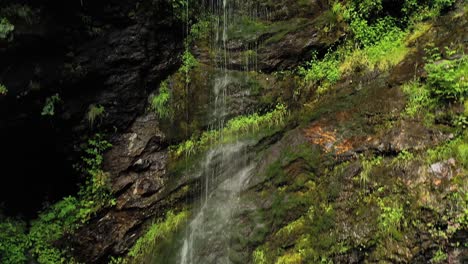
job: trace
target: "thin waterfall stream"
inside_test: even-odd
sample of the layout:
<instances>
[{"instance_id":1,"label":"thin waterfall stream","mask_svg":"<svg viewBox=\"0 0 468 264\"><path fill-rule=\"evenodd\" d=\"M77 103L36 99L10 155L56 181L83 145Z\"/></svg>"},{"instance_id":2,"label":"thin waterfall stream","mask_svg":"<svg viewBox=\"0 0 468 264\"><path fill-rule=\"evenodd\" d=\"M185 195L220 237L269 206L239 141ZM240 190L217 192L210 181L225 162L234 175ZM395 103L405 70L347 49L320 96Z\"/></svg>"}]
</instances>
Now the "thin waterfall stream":
<instances>
[{"instance_id":1,"label":"thin waterfall stream","mask_svg":"<svg viewBox=\"0 0 468 264\"><path fill-rule=\"evenodd\" d=\"M232 6L229 0L219 0L211 3L214 14L217 18L214 24L213 49L217 51L219 58L217 67L221 70L218 77L213 81L212 96L212 107L210 116L210 129L220 131L219 138L212 143L212 147L206 154L201 164L202 189L200 193L199 207L186 229L176 263L187 264L232 263L229 258L231 247L232 232L231 228L234 215L240 206L240 195L255 165L249 158L247 149L249 144L247 140L238 139L228 144L222 144L224 137L222 132L226 122L227 111L227 101L229 94L229 86L232 82L229 68L228 32L229 22L233 13ZM247 64L242 70L250 70Z\"/></svg>"}]
</instances>

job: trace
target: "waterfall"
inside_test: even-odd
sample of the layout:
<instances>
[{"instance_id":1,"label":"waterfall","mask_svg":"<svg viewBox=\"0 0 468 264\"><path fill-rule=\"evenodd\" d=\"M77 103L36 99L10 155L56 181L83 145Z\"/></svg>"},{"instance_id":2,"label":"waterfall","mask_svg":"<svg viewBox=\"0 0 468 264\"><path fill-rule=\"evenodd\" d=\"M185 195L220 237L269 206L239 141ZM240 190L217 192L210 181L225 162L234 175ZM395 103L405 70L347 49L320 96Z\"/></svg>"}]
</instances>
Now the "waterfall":
<instances>
[{"instance_id":1,"label":"waterfall","mask_svg":"<svg viewBox=\"0 0 468 264\"><path fill-rule=\"evenodd\" d=\"M224 135L220 132L219 137L203 159L202 170L202 189L200 193L200 204L186 230L176 262L183 264L215 264L231 263L229 258L232 234L231 229L233 217L240 206L240 195L244 185L248 180L255 165L251 162L247 154L248 140L238 140L233 143L222 144ZM234 5L228 0L217 0L217 3L210 3L216 17L212 44L212 48L216 51L218 58L215 63L220 72L214 80L212 90L212 108L210 112L210 129L222 131L225 125L227 113L226 101L231 80L231 72L229 65L228 32L230 20L234 13L232 9ZM244 71L252 70L247 59L247 65L239 70Z\"/></svg>"}]
</instances>

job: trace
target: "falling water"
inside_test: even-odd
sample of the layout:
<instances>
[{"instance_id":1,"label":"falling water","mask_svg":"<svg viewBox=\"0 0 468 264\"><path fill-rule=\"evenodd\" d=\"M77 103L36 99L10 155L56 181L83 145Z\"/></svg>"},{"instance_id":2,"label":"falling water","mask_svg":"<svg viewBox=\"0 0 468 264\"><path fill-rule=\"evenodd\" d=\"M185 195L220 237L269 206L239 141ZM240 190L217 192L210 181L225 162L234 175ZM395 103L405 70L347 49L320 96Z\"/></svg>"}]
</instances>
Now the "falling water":
<instances>
[{"instance_id":1,"label":"falling water","mask_svg":"<svg viewBox=\"0 0 468 264\"><path fill-rule=\"evenodd\" d=\"M221 133L215 141L211 150L207 152L202 165L202 179L203 185L200 195L200 207L187 227L178 257L177 263L190 264L231 263L229 256L231 248L232 233L231 229L233 217L240 207L240 194L249 178L254 165L250 160L247 154L248 141L241 140L228 144L220 144L225 136ZM212 2L212 8L217 18L215 24L213 40L213 48L219 56L217 68L221 71L213 82L212 99L212 107L210 117L210 129L221 131L225 127L227 113L226 100L228 96L229 86L232 82L229 67L228 31L230 19L233 12L230 0L218 0L217 4ZM250 66L247 58L246 66L239 70L254 70Z\"/></svg>"}]
</instances>

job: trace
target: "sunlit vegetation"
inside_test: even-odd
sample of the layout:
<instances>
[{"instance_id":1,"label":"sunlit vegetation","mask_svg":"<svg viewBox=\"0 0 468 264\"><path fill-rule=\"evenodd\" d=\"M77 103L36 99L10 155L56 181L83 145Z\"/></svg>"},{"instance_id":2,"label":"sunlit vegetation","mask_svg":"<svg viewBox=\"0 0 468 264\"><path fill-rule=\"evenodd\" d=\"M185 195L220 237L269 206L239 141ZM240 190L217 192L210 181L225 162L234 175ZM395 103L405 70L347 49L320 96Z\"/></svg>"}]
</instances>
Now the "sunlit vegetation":
<instances>
[{"instance_id":1,"label":"sunlit vegetation","mask_svg":"<svg viewBox=\"0 0 468 264\"><path fill-rule=\"evenodd\" d=\"M145 235L140 238L128 253L129 258L131 263L143 263L143 259L149 255L153 252L157 250L157 247L161 247L164 243L171 239L175 232L179 230L187 221L189 215L187 211L183 211L178 213L174 213L170 211L166 214L166 218L153 224L145 234Z\"/></svg>"},{"instance_id":2,"label":"sunlit vegetation","mask_svg":"<svg viewBox=\"0 0 468 264\"><path fill-rule=\"evenodd\" d=\"M177 158L184 154L189 156L204 150L213 144L226 143L240 136L244 137L250 134L254 134L263 129L273 129L283 125L285 122L288 115L288 111L284 105L278 104L274 110L263 115L255 114L247 116L240 116L229 121L222 130L213 130L204 132L198 139L192 139L184 142L173 148L173 152Z\"/></svg>"},{"instance_id":3,"label":"sunlit vegetation","mask_svg":"<svg viewBox=\"0 0 468 264\"><path fill-rule=\"evenodd\" d=\"M452 5L455 1L430 1L426 5L419 4L414 0L406 0L402 10L407 20L406 24L397 23L398 18L390 16L383 16L382 1L351 1L344 4L336 2L332 4L332 20L331 24L347 22L347 29L352 37L334 51L330 51L318 60L317 53L312 53L312 60L303 67L299 67L298 73L304 78L306 87L312 85L318 87L317 91L318 95L325 93L329 87L345 76L377 70L384 73L403 60L410 51L409 45L415 41L430 29L430 24L424 21L435 17ZM433 70L444 66L433 66L428 68ZM451 63L447 63L455 71L456 66ZM339 16L335 10L339 10Z\"/></svg>"}]
</instances>

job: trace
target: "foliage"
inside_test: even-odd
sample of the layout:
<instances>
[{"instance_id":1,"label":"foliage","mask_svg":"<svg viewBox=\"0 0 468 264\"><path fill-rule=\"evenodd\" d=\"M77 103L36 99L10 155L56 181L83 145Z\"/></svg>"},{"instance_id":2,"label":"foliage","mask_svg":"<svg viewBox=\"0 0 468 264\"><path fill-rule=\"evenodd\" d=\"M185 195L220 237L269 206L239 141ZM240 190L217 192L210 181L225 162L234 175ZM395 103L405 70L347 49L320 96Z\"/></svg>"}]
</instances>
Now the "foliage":
<instances>
[{"instance_id":1,"label":"foliage","mask_svg":"<svg viewBox=\"0 0 468 264\"><path fill-rule=\"evenodd\" d=\"M451 158L454 158L468 169L468 136L465 131L465 134L458 137L450 141L435 148L427 150L426 160L427 164L432 164L438 162L447 160Z\"/></svg>"},{"instance_id":2,"label":"foliage","mask_svg":"<svg viewBox=\"0 0 468 264\"><path fill-rule=\"evenodd\" d=\"M438 249L435 253L431 260L431 263L441 263L447 260L448 256L446 253L441 250L443 249Z\"/></svg>"},{"instance_id":3,"label":"foliage","mask_svg":"<svg viewBox=\"0 0 468 264\"><path fill-rule=\"evenodd\" d=\"M185 80L186 84L189 84L191 82L189 73L191 69L197 66L198 64L198 62L191 52L190 52L188 48L186 48L186 49L182 56L182 65L179 70L181 72L184 74L186 79Z\"/></svg>"},{"instance_id":4,"label":"foliage","mask_svg":"<svg viewBox=\"0 0 468 264\"><path fill-rule=\"evenodd\" d=\"M405 37L405 33L395 28L395 29L383 35L372 45L367 46L363 48L359 48L355 49L346 56L343 62L340 66L340 70L342 74L347 74L364 70L371 70L378 69L381 71L385 71L402 61L408 52L408 49L405 45L404 41Z\"/></svg>"},{"instance_id":5,"label":"foliage","mask_svg":"<svg viewBox=\"0 0 468 264\"><path fill-rule=\"evenodd\" d=\"M359 180L362 186L365 188L370 178L370 174L372 170L375 166L379 166L382 162L383 158L379 156L372 159L363 159L361 162L362 166L362 170L359 175Z\"/></svg>"},{"instance_id":6,"label":"foliage","mask_svg":"<svg viewBox=\"0 0 468 264\"><path fill-rule=\"evenodd\" d=\"M171 95L169 90L167 81L163 81L160 85L159 91L159 95L154 95L150 100L150 109L156 113L158 114L161 119L164 119L169 117L171 113L169 103Z\"/></svg>"},{"instance_id":7,"label":"foliage","mask_svg":"<svg viewBox=\"0 0 468 264\"><path fill-rule=\"evenodd\" d=\"M25 233L26 227L25 223L19 221L8 219L0 220L0 262L6 264L25 263L27 259L25 255L27 248L27 237Z\"/></svg>"},{"instance_id":8,"label":"foliage","mask_svg":"<svg viewBox=\"0 0 468 264\"><path fill-rule=\"evenodd\" d=\"M384 36L391 34L395 31L399 31L393 18L389 17L382 18L377 20L373 25L369 25L368 21L356 15L356 17L351 21L350 25L350 29L354 36L354 40L359 44L365 47L369 47L377 42Z\"/></svg>"},{"instance_id":9,"label":"foliage","mask_svg":"<svg viewBox=\"0 0 468 264\"><path fill-rule=\"evenodd\" d=\"M14 21L21 20L25 22L30 25L34 25L33 24L38 22L38 11L34 9L27 5L19 4L12 4L5 6L1 7L0 14L13 20Z\"/></svg>"},{"instance_id":10,"label":"foliage","mask_svg":"<svg viewBox=\"0 0 468 264\"><path fill-rule=\"evenodd\" d=\"M190 31L190 35L188 36L189 40L189 43L192 43L196 41L201 40L207 37L208 33L209 33L211 20L212 18L208 16L204 16L196 23L191 26Z\"/></svg>"},{"instance_id":11,"label":"foliage","mask_svg":"<svg viewBox=\"0 0 468 264\"><path fill-rule=\"evenodd\" d=\"M59 94L56 94L52 96L47 98L45 104L41 113L42 116L53 116L55 113L55 105L61 101Z\"/></svg>"},{"instance_id":12,"label":"foliage","mask_svg":"<svg viewBox=\"0 0 468 264\"><path fill-rule=\"evenodd\" d=\"M8 19L4 18L1 18L0 21L0 39L6 39L11 40L11 32L13 32L15 28L14 25L11 24Z\"/></svg>"},{"instance_id":13,"label":"foliage","mask_svg":"<svg viewBox=\"0 0 468 264\"><path fill-rule=\"evenodd\" d=\"M339 57L337 53L328 52L322 60L318 60L317 56L317 52L313 52L311 61L307 63L307 68L301 67L299 69L299 74L303 77L306 82L318 83L321 81L326 81L332 84L336 83L339 80L340 76L339 66L340 62Z\"/></svg>"},{"instance_id":14,"label":"foliage","mask_svg":"<svg viewBox=\"0 0 468 264\"><path fill-rule=\"evenodd\" d=\"M189 0L171 0L171 1L173 12L176 18L182 21L188 22L188 16L189 18L188 10Z\"/></svg>"},{"instance_id":15,"label":"foliage","mask_svg":"<svg viewBox=\"0 0 468 264\"><path fill-rule=\"evenodd\" d=\"M241 133L245 136L249 134L252 134L258 131L262 128L266 128L271 129L283 125L288 114L287 108L283 104L278 104L274 110L263 115L260 115L256 113L248 116L240 116L229 121L221 131L213 130L204 132L198 140L194 139L188 140L172 148L173 153L176 157L180 157L183 154L190 155L196 153L205 148L212 142L223 143L227 142ZM222 138L222 142L218 141ZM221 138L220 135L224 135Z\"/></svg>"},{"instance_id":16,"label":"foliage","mask_svg":"<svg viewBox=\"0 0 468 264\"><path fill-rule=\"evenodd\" d=\"M139 238L135 244L130 250L128 254L128 259L130 263L145 263L144 260L158 247L169 240L174 233L188 220L189 215L188 211L182 211L176 214L170 210L166 215L166 218L162 221L158 221L152 225L151 225L149 229L143 236Z\"/></svg>"},{"instance_id":17,"label":"foliage","mask_svg":"<svg viewBox=\"0 0 468 264\"><path fill-rule=\"evenodd\" d=\"M80 215L80 202L75 197L66 197L43 212L39 215L38 219L33 221L28 235L28 244L31 248L31 253L36 257L38 262L42 264L63 263L66 261L64 252L54 247L53 242L61 238L66 232L71 232L77 228L79 223L83 220L83 215Z\"/></svg>"},{"instance_id":18,"label":"foliage","mask_svg":"<svg viewBox=\"0 0 468 264\"><path fill-rule=\"evenodd\" d=\"M378 198L378 204L380 208L381 212L378 220L378 224L379 228L383 235L391 235L397 239L401 236L399 232L404 222L404 216L403 207L397 202L393 200L389 199L384 199Z\"/></svg>"},{"instance_id":19,"label":"foliage","mask_svg":"<svg viewBox=\"0 0 468 264\"><path fill-rule=\"evenodd\" d=\"M0 95L6 95L8 92L7 88L2 84L0 84Z\"/></svg>"},{"instance_id":20,"label":"foliage","mask_svg":"<svg viewBox=\"0 0 468 264\"><path fill-rule=\"evenodd\" d=\"M81 186L77 197L67 197L56 203L40 213L38 218L33 221L28 236L28 245L31 249L31 253L35 256L40 264L64 263L68 262L65 252L54 247L53 243L61 238L64 234L75 231L81 225L87 222L93 214L103 207L109 206L114 204L111 194L107 186L107 175L100 169L103 159L102 153L111 146L101 135L97 134L96 136L88 141L88 145L85 151L85 155L82 159L84 164L78 168L88 175L88 180Z\"/></svg>"},{"instance_id":21,"label":"foliage","mask_svg":"<svg viewBox=\"0 0 468 264\"><path fill-rule=\"evenodd\" d=\"M408 97L408 102L405 109L405 112L408 116L413 117L419 113L426 110L431 109L435 104L435 100L430 96L430 92L425 85L422 84L418 81L412 81L402 86L402 89Z\"/></svg>"},{"instance_id":22,"label":"foliage","mask_svg":"<svg viewBox=\"0 0 468 264\"><path fill-rule=\"evenodd\" d=\"M105 106L92 104L89 107L87 115L87 119L91 127L93 126L97 118L102 119L102 118L105 113L105 108L103 107Z\"/></svg>"},{"instance_id":23,"label":"foliage","mask_svg":"<svg viewBox=\"0 0 468 264\"><path fill-rule=\"evenodd\" d=\"M265 252L260 248L257 248L253 253L253 263L256 264L264 264L268 263L267 260Z\"/></svg>"},{"instance_id":24,"label":"foliage","mask_svg":"<svg viewBox=\"0 0 468 264\"><path fill-rule=\"evenodd\" d=\"M427 72L427 83L432 94L440 100L447 101L459 101L463 102L468 95L468 56L463 56L462 58L455 60L446 60L435 63L426 64L425 68Z\"/></svg>"},{"instance_id":25,"label":"foliage","mask_svg":"<svg viewBox=\"0 0 468 264\"><path fill-rule=\"evenodd\" d=\"M108 186L108 179L109 175L101 169L101 167L103 160L103 153L112 146L108 141L104 140L102 135L96 133L96 136L88 141L88 145L85 151L85 155L82 157L83 165L78 167L83 172L89 176L85 184L80 188L79 195L83 208L80 213L84 215L85 222L93 213L104 207L114 205L115 201L113 200L112 195Z\"/></svg>"}]
</instances>

